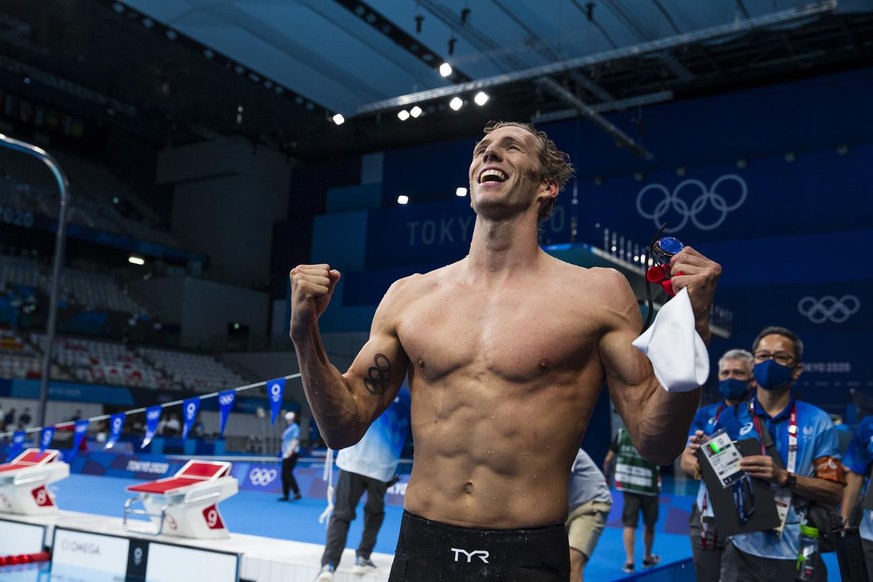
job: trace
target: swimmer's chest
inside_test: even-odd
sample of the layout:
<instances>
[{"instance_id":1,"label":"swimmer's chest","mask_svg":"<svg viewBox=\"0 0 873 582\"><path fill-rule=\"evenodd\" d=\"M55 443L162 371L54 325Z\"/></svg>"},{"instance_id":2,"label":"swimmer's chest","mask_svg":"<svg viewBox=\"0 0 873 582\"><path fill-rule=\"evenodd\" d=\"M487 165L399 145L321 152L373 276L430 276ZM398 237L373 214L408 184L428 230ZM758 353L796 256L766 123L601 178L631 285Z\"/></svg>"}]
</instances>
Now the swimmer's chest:
<instances>
[{"instance_id":1,"label":"swimmer's chest","mask_svg":"<svg viewBox=\"0 0 873 582\"><path fill-rule=\"evenodd\" d=\"M405 313L398 331L401 342L417 371L432 380L456 372L499 376L506 380L523 382L559 372L582 369L595 351L600 323L593 317L593 310L583 301L559 294L544 292L537 296L536 291L523 292L505 292L491 296L479 293L455 293L431 296L417 302Z\"/></svg>"}]
</instances>

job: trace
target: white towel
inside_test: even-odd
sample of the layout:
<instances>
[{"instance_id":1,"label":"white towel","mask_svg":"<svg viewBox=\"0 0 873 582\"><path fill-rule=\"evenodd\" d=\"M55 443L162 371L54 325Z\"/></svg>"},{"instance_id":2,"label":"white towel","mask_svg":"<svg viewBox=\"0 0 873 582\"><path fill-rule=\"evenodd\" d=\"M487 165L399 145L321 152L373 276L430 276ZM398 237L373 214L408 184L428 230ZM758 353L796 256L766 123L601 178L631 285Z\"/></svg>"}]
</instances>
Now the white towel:
<instances>
[{"instance_id":1,"label":"white towel","mask_svg":"<svg viewBox=\"0 0 873 582\"><path fill-rule=\"evenodd\" d=\"M679 293L660 309L650 328L632 342L632 345L648 357L653 366L655 376L664 389L670 392L684 392L692 390L703 385L709 376L709 358L706 346L695 327L695 319L688 294L687 288L683 288Z\"/></svg>"}]
</instances>

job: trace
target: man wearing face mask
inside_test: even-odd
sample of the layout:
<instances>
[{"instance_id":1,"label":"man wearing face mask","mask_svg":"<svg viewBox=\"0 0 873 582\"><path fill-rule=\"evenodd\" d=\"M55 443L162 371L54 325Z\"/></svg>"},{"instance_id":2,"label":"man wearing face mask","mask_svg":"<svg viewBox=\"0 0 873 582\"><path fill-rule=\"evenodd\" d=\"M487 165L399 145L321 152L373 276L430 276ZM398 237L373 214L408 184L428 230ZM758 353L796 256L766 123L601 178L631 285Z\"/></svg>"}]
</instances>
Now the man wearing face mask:
<instances>
[{"instance_id":1,"label":"man wearing face mask","mask_svg":"<svg viewBox=\"0 0 873 582\"><path fill-rule=\"evenodd\" d=\"M741 403L720 415L716 428L724 428L733 440L752 439L759 440L761 454L743 457L739 466L751 476L770 482L777 502L777 511L783 524L781 535L772 530L736 535L726 541L722 561L721 582L791 580L795 576L801 525L806 523L807 509L811 501L832 505L839 504L845 483L836 431L828 415L818 407L796 400L791 393L791 385L802 373L803 343L793 332L783 327L767 327L760 333L753 344L754 378L757 385L756 395L746 403ZM824 562L816 554L815 581L826 582L827 574Z\"/></svg>"},{"instance_id":2,"label":"man wearing face mask","mask_svg":"<svg viewBox=\"0 0 873 582\"><path fill-rule=\"evenodd\" d=\"M689 431L689 440L680 460L682 470L691 477L700 480L701 476L698 460L696 454L702 439L713 434L720 415L732 406L749 398L753 367L753 355L744 349L731 349L719 359L719 391L722 396L722 400L700 408L694 418ZM694 565L698 582L719 582L722 552L724 547L724 539L720 537L715 527L711 503L708 496L705 484L701 481L698 495L689 520L689 531L692 548Z\"/></svg>"}]
</instances>

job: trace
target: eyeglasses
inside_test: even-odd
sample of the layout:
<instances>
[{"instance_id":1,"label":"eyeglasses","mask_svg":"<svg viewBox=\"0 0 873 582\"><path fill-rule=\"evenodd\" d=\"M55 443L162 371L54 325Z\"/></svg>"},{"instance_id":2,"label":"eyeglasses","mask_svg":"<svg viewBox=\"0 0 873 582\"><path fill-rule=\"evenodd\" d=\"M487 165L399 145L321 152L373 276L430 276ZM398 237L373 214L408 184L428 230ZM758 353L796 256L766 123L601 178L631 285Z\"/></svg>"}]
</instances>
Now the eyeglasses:
<instances>
[{"instance_id":1,"label":"eyeglasses","mask_svg":"<svg viewBox=\"0 0 873 582\"><path fill-rule=\"evenodd\" d=\"M783 352L772 353L764 351L754 353L754 359L756 363L760 363L772 358L776 362L781 365L789 365L795 361L794 356Z\"/></svg>"}]
</instances>

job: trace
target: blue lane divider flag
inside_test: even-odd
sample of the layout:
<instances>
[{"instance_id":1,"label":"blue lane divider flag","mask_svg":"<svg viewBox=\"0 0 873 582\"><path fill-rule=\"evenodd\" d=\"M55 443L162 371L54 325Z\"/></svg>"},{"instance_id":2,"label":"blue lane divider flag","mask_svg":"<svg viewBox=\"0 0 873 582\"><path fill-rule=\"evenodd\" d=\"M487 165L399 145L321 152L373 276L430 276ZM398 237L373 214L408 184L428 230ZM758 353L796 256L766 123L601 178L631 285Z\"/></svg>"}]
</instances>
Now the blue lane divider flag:
<instances>
[{"instance_id":1,"label":"blue lane divider flag","mask_svg":"<svg viewBox=\"0 0 873 582\"><path fill-rule=\"evenodd\" d=\"M113 447L119 439L125 420L125 413L122 413L111 414L109 426L110 431L105 448L108 449Z\"/></svg>"},{"instance_id":2,"label":"blue lane divider flag","mask_svg":"<svg viewBox=\"0 0 873 582\"><path fill-rule=\"evenodd\" d=\"M143 441L140 448L145 448L153 439L157 431L157 428L159 424L162 413L162 408L160 405L157 405L146 408L146 430Z\"/></svg>"},{"instance_id":3,"label":"blue lane divider flag","mask_svg":"<svg viewBox=\"0 0 873 582\"><path fill-rule=\"evenodd\" d=\"M236 394L236 390L227 390L220 393L218 397L219 401L220 421L220 436L223 436L227 420L234 404Z\"/></svg>"},{"instance_id":4,"label":"blue lane divider flag","mask_svg":"<svg viewBox=\"0 0 873 582\"><path fill-rule=\"evenodd\" d=\"M73 444L72 449L68 458L74 458L77 454L86 435L87 430L90 421L87 419L82 419L75 422Z\"/></svg>"},{"instance_id":5,"label":"blue lane divider flag","mask_svg":"<svg viewBox=\"0 0 873 582\"><path fill-rule=\"evenodd\" d=\"M7 461L10 461L19 455L23 451L26 437L26 432L22 430L13 432L12 441Z\"/></svg>"},{"instance_id":6,"label":"blue lane divider flag","mask_svg":"<svg viewBox=\"0 0 873 582\"><path fill-rule=\"evenodd\" d=\"M47 426L42 428L40 439L40 453L44 452L50 445L54 437L55 431L56 430L55 426Z\"/></svg>"},{"instance_id":7,"label":"blue lane divider flag","mask_svg":"<svg viewBox=\"0 0 873 582\"><path fill-rule=\"evenodd\" d=\"M282 378L267 381L267 391L271 408L271 424L275 424L283 399L285 384L286 380Z\"/></svg>"},{"instance_id":8,"label":"blue lane divider flag","mask_svg":"<svg viewBox=\"0 0 873 582\"><path fill-rule=\"evenodd\" d=\"M196 419L200 404L200 400L199 396L183 400L183 408L184 422L182 436L184 440L188 435Z\"/></svg>"}]
</instances>

